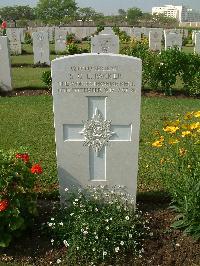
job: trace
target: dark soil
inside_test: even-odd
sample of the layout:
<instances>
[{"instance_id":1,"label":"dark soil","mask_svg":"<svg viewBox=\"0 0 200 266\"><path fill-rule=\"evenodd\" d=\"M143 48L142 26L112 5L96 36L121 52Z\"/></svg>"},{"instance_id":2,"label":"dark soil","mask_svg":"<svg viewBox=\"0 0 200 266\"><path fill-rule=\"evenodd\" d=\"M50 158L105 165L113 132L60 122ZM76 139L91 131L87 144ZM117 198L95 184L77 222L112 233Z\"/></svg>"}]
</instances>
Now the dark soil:
<instances>
[{"instance_id":1,"label":"dark soil","mask_svg":"<svg viewBox=\"0 0 200 266\"><path fill-rule=\"evenodd\" d=\"M144 252L143 258L136 262L133 262L131 256L127 261L126 265L137 266L183 266L200 266L200 242L195 241L191 237L183 235L182 231L170 229L170 225L175 216L175 213L168 209L168 203L153 203L139 202L139 208L148 213L150 217L150 230L153 234L153 236L149 236L149 239L145 239ZM0 249L0 265L6 265L27 266L29 265L38 266L57 265L57 259L61 259L66 256L66 247L56 248L52 247L50 240L45 235L41 234L41 224L49 220L55 202L40 200L39 203L39 208L40 214L32 230L24 233L20 238L15 240L9 248L4 249Z\"/></svg>"},{"instance_id":2,"label":"dark soil","mask_svg":"<svg viewBox=\"0 0 200 266\"><path fill-rule=\"evenodd\" d=\"M47 95L51 95L51 91L47 89L46 90L44 89L35 89L27 88L29 89L24 89L20 90L20 89L7 92L0 92L0 97L8 97L25 96L30 96Z\"/></svg>"}]
</instances>

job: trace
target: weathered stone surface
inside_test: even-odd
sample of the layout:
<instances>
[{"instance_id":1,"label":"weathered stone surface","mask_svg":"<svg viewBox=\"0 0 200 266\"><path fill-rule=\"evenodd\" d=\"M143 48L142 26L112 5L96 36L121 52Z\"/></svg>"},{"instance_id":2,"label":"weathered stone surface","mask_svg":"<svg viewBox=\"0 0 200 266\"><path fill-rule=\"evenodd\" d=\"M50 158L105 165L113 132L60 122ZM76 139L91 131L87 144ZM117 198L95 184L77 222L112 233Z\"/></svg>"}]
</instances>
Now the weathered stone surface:
<instances>
[{"instance_id":1,"label":"weathered stone surface","mask_svg":"<svg viewBox=\"0 0 200 266\"><path fill-rule=\"evenodd\" d=\"M34 64L45 64L50 65L49 52L49 46L48 33L46 32L35 32L32 34L33 40L33 46L34 60Z\"/></svg>"},{"instance_id":2,"label":"weathered stone surface","mask_svg":"<svg viewBox=\"0 0 200 266\"><path fill-rule=\"evenodd\" d=\"M0 39L0 66L1 64L0 71L0 90L6 91L10 91L12 90L11 73L10 58L9 51L8 38L5 36L1 36Z\"/></svg>"},{"instance_id":3,"label":"weathered stone surface","mask_svg":"<svg viewBox=\"0 0 200 266\"><path fill-rule=\"evenodd\" d=\"M56 137L58 174L59 178L61 198L64 200L65 188L70 188L74 185L77 187L83 187L89 185L125 185L135 199L136 195L138 161L140 114L141 86L141 59L121 55L105 54L83 54L64 57L52 61L52 75L55 128Z\"/></svg>"}]
</instances>

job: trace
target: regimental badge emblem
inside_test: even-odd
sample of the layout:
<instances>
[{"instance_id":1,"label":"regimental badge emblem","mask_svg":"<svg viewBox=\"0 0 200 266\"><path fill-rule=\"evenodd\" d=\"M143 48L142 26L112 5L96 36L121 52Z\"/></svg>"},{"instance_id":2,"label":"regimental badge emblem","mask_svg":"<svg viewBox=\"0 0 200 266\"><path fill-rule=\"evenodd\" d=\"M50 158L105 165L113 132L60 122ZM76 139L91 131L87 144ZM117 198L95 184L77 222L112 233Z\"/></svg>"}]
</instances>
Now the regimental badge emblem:
<instances>
[{"instance_id":1,"label":"regimental badge emblem","mask_svg":"<svg viewBox=\"0 0 200 266\"><path fill-rule=\"evenodd\" d=\"M104 120L104 119L98 108L96 108L92 118L86 121L84 121L84 127L80 134L84 135L85 139L84 144L82 145L90 147L95 151L97 156L103 147L108 145L110 139L115 132L111 132L111 120Z\"/></svg>"}]
</instances>

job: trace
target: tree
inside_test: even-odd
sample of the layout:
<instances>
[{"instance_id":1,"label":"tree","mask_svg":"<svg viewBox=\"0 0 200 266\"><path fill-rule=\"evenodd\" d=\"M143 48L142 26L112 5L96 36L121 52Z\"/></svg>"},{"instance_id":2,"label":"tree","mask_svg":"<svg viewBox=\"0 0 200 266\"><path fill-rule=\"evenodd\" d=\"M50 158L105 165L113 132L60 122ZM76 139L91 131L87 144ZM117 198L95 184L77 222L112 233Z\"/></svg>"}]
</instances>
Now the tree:
<instances>
[{"instance_id":1,"label":"tree","mask_svg":"<svg viewBox=\"0 0 200 266\"><path fill-rule=\"evenodd\" d=\"M66 17L69 16L73 17L75 15L77 8L77 6L75 0L39 0L38 5L37 3L36 11L37 17L43 21L60 20L61 20Z\"/></svg>"},{"instance_id":2,"label":"tree","mask_svg":"<svg viewBox=\"0 0 200 266\"><path fill-rule=\"evenodd\" d=\"M78 11L78 18L82 20L83 22L91 20L95 21L97 19L103 17L103 14L96 12L93 8L89 7L84 7L86 8L79 8Z\"/></svg>"},{"instance_id":3,"label":"tree","mask_svg":"<svg viewBox=\"0 0 200 266\"><path fill-rule=\"evenodd\" d=\"M164 27L177 27L178 25L178 21L177 19L172 17L168 17L163 14L154 14L153 16L153 20L156 24L157 25Z\"/></svg>"},{"instance_id":4,"label":"tree","mask_svg":"<svg viewBox=\"0 0 200 266\"><path fill-rule=\"evenodd\" d=\"M35 18L34 9L29 6L8 6L0 8L0 15L3 19L10 20L22 20L24 19L31 20Z\"/></svg>"},{"instance_id":5,"label":"tree","mask_svg":"<svg viewBox=\"0 0 200 266\"><path fill-rule=\"evenodd\" d=\"M123 18L125 18L127 14L127 12L123 9L119 9L118 12L119 16Z\"/></svg>"},{"instance_id":6,"label":"tree","mask_svg":"<svg viewBox=\"0 0 200 266\"><path fill-rule=\"evenodd\" d=\"M142 12L139 8L129 8L127 11L127 19L130 24L132 24L138 21L138 19L142 17L143 13Z\"/></svg>"}]
</instances>

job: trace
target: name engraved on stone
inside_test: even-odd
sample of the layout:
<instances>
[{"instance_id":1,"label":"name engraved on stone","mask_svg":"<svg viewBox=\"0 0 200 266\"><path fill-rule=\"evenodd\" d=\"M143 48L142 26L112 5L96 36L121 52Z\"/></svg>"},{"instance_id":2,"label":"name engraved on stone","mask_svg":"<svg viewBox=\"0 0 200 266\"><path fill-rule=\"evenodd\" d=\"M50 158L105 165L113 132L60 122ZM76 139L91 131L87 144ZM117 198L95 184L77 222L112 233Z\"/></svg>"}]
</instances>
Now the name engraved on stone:
<instances>
[{"instance_id":1,"label":"name engraved on stone","mask_svg":"<svg viewBox=\"0 0 200 266\"><path fill-rule=\"evenodd\" d=\"M119 73L119 66L111 66L107 67L99 66L91 67L93 66L71 66L72 73L66 74L65 78L69 81L62 81L58 82L58 92L61 93L112 93L116 92L120 93L121 92L126 93L130 92L135 93L135 86L134 82L130 81L121 81L123 77L122 73ZM98 73L88 73L89 70L94 70ZM107 70L106 74L103 72Z\"/></svg>"}]
</instances>

